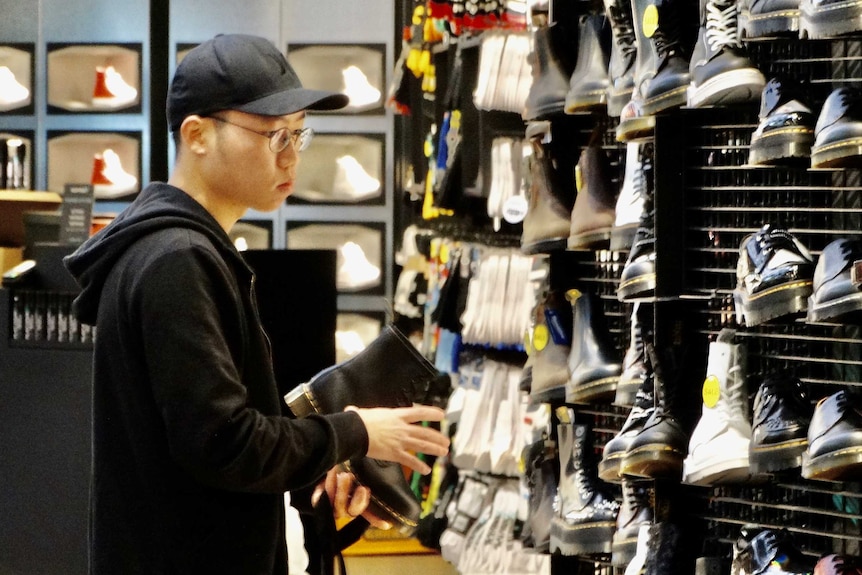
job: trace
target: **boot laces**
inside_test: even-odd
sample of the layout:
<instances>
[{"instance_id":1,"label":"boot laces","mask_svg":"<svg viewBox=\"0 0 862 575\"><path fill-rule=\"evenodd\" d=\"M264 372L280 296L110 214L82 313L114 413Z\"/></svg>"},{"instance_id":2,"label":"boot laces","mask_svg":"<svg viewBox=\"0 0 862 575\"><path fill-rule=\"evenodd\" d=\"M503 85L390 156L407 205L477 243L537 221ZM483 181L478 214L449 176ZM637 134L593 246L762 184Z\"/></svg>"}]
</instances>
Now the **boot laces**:
<instances>
[{"instance_id":1,"label":"boot laces","mask_svg":"<svg viewBox=\"0 0 862 575\"><path fill-rule=\"evenodd\" d=\"M631 18L620 5L612 4L608 6L609 14L613 23L615 24L620 48L623 54L627 56L637 53L635 43L636 38L633 23Z\"/></svg>"},{"instance_id":2,"label":"boot laces","mask_svg":"<svg viewBox=\"0 0 862 575\"><path fill-rule=\"evenodd\" d=\"M727 4L722 9L720 2L709 2L706 7L707 14L706 25L706 39L710 46L716 51L726 46L735 47L740 47L737 30L737 8L735 2L731 2Z\"/></svg>"}]
</instances>

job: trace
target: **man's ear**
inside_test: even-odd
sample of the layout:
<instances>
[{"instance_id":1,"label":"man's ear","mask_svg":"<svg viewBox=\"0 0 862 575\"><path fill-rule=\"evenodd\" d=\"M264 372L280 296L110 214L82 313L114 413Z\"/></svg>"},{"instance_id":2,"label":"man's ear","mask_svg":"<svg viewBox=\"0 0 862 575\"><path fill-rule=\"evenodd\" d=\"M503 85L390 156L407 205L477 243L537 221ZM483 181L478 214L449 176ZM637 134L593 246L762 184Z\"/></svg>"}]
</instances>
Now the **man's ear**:
<instances>
[{"instance_id":1,"label":"man's ear","mask_svg":"<svg viewBox=\"0 0 862 575\"><path fill-rule=\"evenodd\" d=\"M214 129L211 122L206 122L205 119L198 115L190 115L183 120L180 129L181 140L187 148L191 150L194 154L201 155L205 154L211 147Z\"/></svg>"}]
</instances>

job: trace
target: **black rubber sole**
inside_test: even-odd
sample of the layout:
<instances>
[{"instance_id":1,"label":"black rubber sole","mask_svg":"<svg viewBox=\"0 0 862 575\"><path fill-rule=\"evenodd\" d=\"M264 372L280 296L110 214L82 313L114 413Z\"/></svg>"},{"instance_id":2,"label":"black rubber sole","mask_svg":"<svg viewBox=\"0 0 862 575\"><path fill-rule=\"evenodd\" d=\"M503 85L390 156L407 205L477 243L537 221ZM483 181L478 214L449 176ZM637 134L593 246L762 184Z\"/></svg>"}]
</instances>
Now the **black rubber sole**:
<instances>
[{"instance_id":1,"label":"black rubber sole","mask_svg":"<svg viewBox=\"0 0 862 575\"><path fill-rule=\"evenodd\" d=\"M672 448L665 444L651 444L628 450L620 466L620 474L638 477L653 478L670 478L681 479L685 454Z\"/></svg>"},{"instance_id":2,"label":"black rubber sole","mask_svg":"<svg viewBox=\"0 0 862 575\"><path fill-rule=\"evenodd\" d=\"M551 525L550 546L551 553L557 553L567 556L572 556L592 554L610 554L612 549L612 539L616 528L615 521L604 521L583 523L572 525L567 523L564 519L558 517L553 520Z\"/></svg>"},{"instance_id":3,"label":"black rubber sole","mask_svg":"<svg viewBox=\"0 0 862 575\"><path fill-rule=\"evenodd\" d=\"M814 142L814 130L809 127L787 127L770 131L757 138L752 138L749 151L748 163L752 165L770 165L795 160L802 162L808 162L811 155L811 149Z\"/></svg>"},{"instance_id":4,"label":"black rubber sole","mask_svg":"<svg viewBox=\"0 0 862 575\"><path fill-rule=\"evenodd\" d=\"M774 444L759 446L751 446L749 452L749 465L751 473L757 475L801 467L803 453L808 445L807 438L803 437Z\"/></svg>"},{"instance_id":5,"label":"black rubber sole","mask_svg":"<svg viewBox=\"0 0 862 575\"><path fill-rule=\"evenodd\" d=\"M816 39L836 37L862 30L862 0L846 0L842 2L827 3L825 7L816 9L812 6L810 0L803 0L800 4L799 37L803 39Z\"/></svg>"},{"instance_id":6,"label":"black rubber sole","mask_svg":"<svg viewBox=\"0 0 862 575\"><path fill-rule=\"evenodd\" d=\"M812 458L805 452L802 457L802 476L807 479L830 481L842 481L852 479L858 479L862 470L862 446L852 446L836 452L831 452Z\"/></svg>"},{"instance_id":7,"label":"black rubber sole","mask_svg":"<svg viewBox=\"0 0 862 575\"><path fill-rule=\"evenodd\" d=\"M851 168L862 167L862 139L854 138L853 139L841 140L817 146L813 146L811 152L811 168Z\"/></svg>"},{"instance_id":8,"label":"black rubber sole","mask_svg":"<svg viewBox=\"0 0 862 575\"><path fill-rule=\"evenodd\" d=\"M580 404L608 401L615 396L619 379L618 375L604 378L594 381L582 383L575 385L568 383L566 390L566 402Z\"/></svg>"},{"instance_id":9,"label":"black rubber sole","mask_svg":"<svg viewBox=\"0 0 862 575\"><path fill-rule=\"evenodd\" d=\"M779 285L749 297L744 291L738 289L734 290L734 298L737 322L749 327L759 325L773 319L806 311L808 299L811 295L812 285L812 280L799 280Z\"/></svg>"},{"instance_id":10,"label":"black rubber sole","mask_svg":"<svg viewBox=\"0 0 862 575\"><path fill-rule=\"evenodd\" d=\"M738 25L742 38L750 40L772 38L792 34L798 34L800 13L798 8L790 8L759 14L751 14L748 10L744 10L739 14Z\"/></svg>"}]
</instances>

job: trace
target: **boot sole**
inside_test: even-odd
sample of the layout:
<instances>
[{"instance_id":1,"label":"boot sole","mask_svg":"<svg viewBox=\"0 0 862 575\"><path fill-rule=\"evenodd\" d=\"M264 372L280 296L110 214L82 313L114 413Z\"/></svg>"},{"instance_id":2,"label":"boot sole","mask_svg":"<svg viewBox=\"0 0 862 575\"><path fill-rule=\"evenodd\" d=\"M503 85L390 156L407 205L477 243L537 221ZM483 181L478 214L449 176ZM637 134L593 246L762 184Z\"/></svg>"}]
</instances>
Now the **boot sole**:
<instances>
[{"instance_id":1,"label":"boot sole","mask_svg":"<svg viewBox=\"0 0 862 575\"><path fill-rule=\"evenodd\" d=\"M603 401L615 396L617 384L619 380L619 376L612 376L591 382L578 384L574 389L567 388L565 401L568 403L589 403Z\"/></svg>"},{"instance_id":2,"label":"boot sole","mask_svg":"<svg viewBox=\"0 0 862 575\"><path fill-rule=\"evenodd\" d=\"M746 482L751 479L748 454L743 457L735 457L712 462L705 465L694 466L683 464L683 482L692 485L708 486L718 484Z\"/></svg>"},{"instance_id":3,"label":"boot sole","mask_svg":"<svg viewBox=\"0 0 862 575\"><path fill-rule=\"evenodd\" d=\"M565 401L566 389L565 383L561 385L551 387L535 392L531 391L529 396L531 404L546 403L555 403Z\"/></svg>"},{"instance_id":4,"label":"boot sole","mask_svg":"<svg viewBox=\"0 0 862 575\"><path fill-rule=\"evenodd\" d=\"M570 525L560 518L555 518L551 524L550 547L551 553L557 553L568 556L591 554L610 554L612 549L612 539L616 529L615 521L607 521Z\"/></svg>"},{"instance_id":5,"label":"boot sole","mask_svg":"<svg viewBox=\"0 0 862 575\"><path fill-rule=\"evenodd\" d=\"M686 105L687 97L688 83L653 97L644 100L641 113L645 116L653 116L663 111L678 108Z\"/></svg>"},{"instance_id":6,"label":"boot sole","mask_svg":"<svg viewBox=\"0 0 862 575\"><path fill-rule=\"evenodd\" d=\"M582 251L598 249L602 248L608 244L611 237L611 227L574 235L570 235L567 241L567 250L574 251Z\"/></svg>"},{"instance_id":7,"label":"boot sole","mask_svg":"<svg viewBox=\"0 0 862 575\"><path fill-rule=\"evenodd\" d=\"M807 479L830 481L841 481L845 479L858 478L862 465L862 445L831 452L812 458L811 459L806 451L802 456L802 476Z\"/></svg>"},{"instance_id":8,"label":"boot sole","mask_svg":"<svg viewBox=\"0 0 862 575\"><path fill-rule=\"evenodd\" d=\"M568 238L552 238L544 239L521 245L520 251L526 255L532 255L555 252L556 251L565 250Z\"/></svg>"},{"instance_id":9,"label":"boot sole","mask_svg":"<svg viewBox=\"0 0 862 575\"><path fill-rule=\"evenodd\" d=\"M862 165L862 139L850 139L819 146L813 146L811 153L811 168L830 168L857 167Z\"/></svg>"},{"instance_id":10,"label":"boot sole","mask_svg":"<svg viewBox=\"0 0 862 575\"><path fill-rule=\"evenodd\" d=\"M607 105L607 93L606 89L592 91L575 94L571 94L567 97L564 110L565 114L570 115L595 112L605 110Z\"/></svg>"},{"instance_id":11,"label":"boot sole","mask_svg":"<svg viewBox=\"0 0 862 575\"><path fill-rule=\"evenodd\" d=\"M624 107L630 100L633 92L633 88L629 88L625 90L617 92L612 90L608 90L607 97L607 112L608 116L618 118L621 114Z\"/></svg>"},{"instance_id":12,"label":"boot sole","mask_svg":"<svg viewBox=\"0 0 862 575\"><path fill-rule=\"evenodd\" d=\"M701 85L697 86L693 83L688 89L687 105L694 108L713 105L721 105L759 100L765 84L765 79L762 73L753 67L725 72L709 79Z\"/></svg>"},{"instance_id":13,"label":"boot sole","mask_svg":"<svg viewBox=\"0 0 862 575\"><path fill-rule=\"evenodd\" d=\"M612 540L611 565L618 567L625 567L633 559L636 554L638 534L640 525L630 533L627 529L624 533L619 530L615 532Z\"/></svg>"},{"instance_id":14,"label":"boot sole","mask_svg":"<svg viewBox=\"0 0 862 575\"><path fill-rule=\"evenodd\" d=\"M625 452L621 451L608 457L603 457L598 464L598 477L606 482L613 483L619 483L623 480L620 474L620 468Z\"/></svg>"},{"instance_id":15,"label":"boot sole","mask_svg":"<svg viewBox=\"0 0 862 575\"><path fill-rule=\"evenodd\" d=\"M832 319L861 310L862 310L862 293L854 293L838 299L828 301L817 304L813 303L814 295L809 298L808 310L806 322L818 322Z\"/></svg>"},{"instance_id":16,"label":"boot sole","mask_svg":"<svg viewBox=\"0 0 862 575\"><path fill-rule=\"evenodd\" d=\"M638 117L621 120L615 131L616 138L618 142L626 142L649 138L653 135L655 127L655 116L640 116Z\"/></svg>"},{"instance_id":17,"label":"boot sole","mask_svg":"<svg viewBox=\"0 0 862 575\"><path fill-rule=\"evenodd\" d=\"M644 381L638 378L637 380L620 380L618 384L612 404L621 407L633 407L637 393Z\"/></svg>"},{"instance_id":18,"label":"boot sole","mask_svg":"<svg viewBox=\"0 0 862 575\"><path fill-rule=\"evenodd\" d=\"M862 0L853 0L833 4L827 8L812 12L805 1L800 4L799 35L800 39L815 39L828 38L862 30Z\"/></svg>"},{"instance_id":19,"label":"boot sole","mask_svg":"<svg viewBox=\"0 0 862 575\"><path fill-rule=\"evenodd\" d=\"M682 473L684 454L664 444L650 444L626 452L620 467L620 474L638 477L653 478L667 477L680 478Z\"/></svg>"},{"instance_id":20,"label":"boot sole","mask_svg":"<svg viewBox=\"0 0 862 575\"><path fill-rule=\"evenodd\" d=\"M623 302L638 298L651 297L654 293L656 285L656 273L649 273L643 275L637 276L620 283L617 292L618 300Z\"/></svg>"},{"instance_id":21,"label":"boot sole","mask_svg":"<svg viewBox=\"0 0 862 575\"><path fill-rule=\"evenodd\" d=\"M814 129L794 127L777 129L752 140L749 153L748 163L752 165L768 165L790 160L799 160L801 165L809 161L811 154L811 149L814 142Z\"/></svg>"},{"instance_id":22,"label":"boot sole","mask_svg":"<svg viewBox=\"0 0 862 575\"><path fill-rule=\"evenodd\" d=\"M743 39L754 39L769 38L786 34L797 33L799 29L799 23L800 13L799 9L786 9L752 16L747 10L740 13L739 20L739 28Z\"/></svg>"},{"instance_id":23,"label":"boot sole","mask_svg":"<svg viewBox=\"0 0 862 575\"><path fill-rule=\"evenodd\" d=\"M802 455L808 446L807 437L759 447L751 447L749 453L749 464L751 471L755 475L800 467L802 463Z\"/></svg>"},{"instance_id":24,"label":"boot sole","mask_svg":"<svg viewBox=\"0 0 862 575\"><path fill-rule=\"evenodd\" d=\"M630 249L633 244L639 222L634 222L634 223L612 228L611 232L609 249L612 251L626 251Z\"/></svg>"},{"instance_id":25,"label":"boot sole","mask_svg":"<svg viewBox=\"0 0 862 575\"><path fill-rule=\"evenodd\" d=\"M759 325L772 319L805 311L807 307L807 301L811 294L812 280L801 280L773 287L749 299L743 292L734 289L734 299L737 322L749 327Z\"/></svg>"}]
</instances>

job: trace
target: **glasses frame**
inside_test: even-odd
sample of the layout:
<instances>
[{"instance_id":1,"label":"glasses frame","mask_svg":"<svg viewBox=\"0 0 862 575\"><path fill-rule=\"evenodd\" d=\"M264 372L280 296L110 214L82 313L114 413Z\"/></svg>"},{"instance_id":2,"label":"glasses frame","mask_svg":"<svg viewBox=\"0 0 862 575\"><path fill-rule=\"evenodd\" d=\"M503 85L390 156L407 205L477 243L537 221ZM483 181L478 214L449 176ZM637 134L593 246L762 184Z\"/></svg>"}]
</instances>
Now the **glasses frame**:
<instances>
[{"instance_id":1,"label":"glasses frame","mask_svg":"<svg viewBox=\"0 0 862 575\"><path fill-rule=\"evenodd\" d=\"M308 148L313 138L314 132L312 128L308 127L295 130L290 130L286 127L270 131L259 131L230 121L215 115L208 115L207 117L222 123L234 126L255 134L269 138L269 149L276 154L280 153L286 149L288 145L292 145L295 152L300 153ZM286 139L285 135L290 135Z\"/></svg>"}]
</instances>

